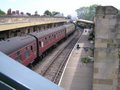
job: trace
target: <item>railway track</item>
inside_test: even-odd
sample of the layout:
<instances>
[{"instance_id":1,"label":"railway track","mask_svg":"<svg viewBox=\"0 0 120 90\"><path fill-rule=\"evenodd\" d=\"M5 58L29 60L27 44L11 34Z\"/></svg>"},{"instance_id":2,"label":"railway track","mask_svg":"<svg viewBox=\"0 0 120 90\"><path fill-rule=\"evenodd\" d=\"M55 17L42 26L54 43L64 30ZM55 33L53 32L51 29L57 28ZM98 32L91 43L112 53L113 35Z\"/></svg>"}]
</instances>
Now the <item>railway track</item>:
<instances>
[{"instance_id":1,"label":"railway track","mask_svg":"<svg viewBox=\"0 0 120 90\"><path fill-rule=\"evenodd\" d=\"M63 69L68 58L70 53L72 50L75 44L79 38L81 34L80 31L78 34L77 32L77 36L76 34L73 39L68 43L69 44L65 46L62 50L58 51L56 55L53 56L55 57L52 57L51 61L48 63L47 64L45 68L44 67L41 73L39 69L37 72L38 73L50 80L55 83L58 84L60 77L62 74Z\"/></svg>"},{"instance_id":2,"label":"railway track","mask_svg":"<svg viewBox=\"0 0 120 90\"><path fill-rule=\"evenodd\" d=\"M63 50L58 53L57 54L53 59L51 63L49 64L47 68L49 69L46 69L42 75L53 82L57 84L58 84L60 77L62 74L63 69L68 58L70 53L72 50L79 37L79 34L78 36L73 38L64 49L65 50Z\"/></svg>"}]
</instances>

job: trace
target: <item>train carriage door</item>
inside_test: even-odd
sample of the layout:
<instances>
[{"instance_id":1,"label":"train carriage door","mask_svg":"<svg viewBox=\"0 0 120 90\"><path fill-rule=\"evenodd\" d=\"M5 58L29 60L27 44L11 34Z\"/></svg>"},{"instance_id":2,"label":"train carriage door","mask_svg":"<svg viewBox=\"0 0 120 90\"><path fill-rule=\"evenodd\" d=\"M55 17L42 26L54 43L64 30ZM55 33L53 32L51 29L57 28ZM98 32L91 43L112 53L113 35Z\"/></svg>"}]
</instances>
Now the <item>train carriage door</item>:
<instances>
[{"instance_id":1,"label":"train carriage door","mask_svg":"<svg viewBox=\"0 0 120 90\"><path fill-rule=\"evenodd\" d=\"M29 48L30 47L26 47L25 50L24 54L26 59L28 59L30 55Z\"/></svg>"},{"instance_id":2,"label":"train carriage door","mask_svg":"<svg viewBox=\"0 0 120 90\"><path fill-rule=\"evenodd\" d=\"M44 42L41 42L41 47L44 47Z\"/></svg>"},{"instance_id":3,"label":"train carriage door","mask_svg":"<svg viewBox=\"0 0 120 90\"><path fill-rule=\"evenodd\" d=\"M35 55L38 53L36 52L37 50L36 46L37 48L36 43L33 44L34 52Z\"/></svg>"},{"instance_id":4,"label":"train carriage door","mask_svg":"<svg viewBox=\"0 0 120 90\"><path fill-rule=\"evenodd\" d=\"M21 52L19 51L16 52L16 56L15 60L18 60L16 61L21 62L22 58L21 56Z\"/></svg>"},{"instance_id":5,"label":"train carriage door","mask_svg":"<svg viewBox=\"0 0 120 90\"><path fill-rule=\"evenodd\" d=\"M41 49L41 41L39 41L39 46Z\"/></svg>"},{"instance_id":6,"label":"train carriage door","mask_svg":"<svg viewBox=\"0 0 120 90\"><path fill-rule=\"evenodd\" d=\"M39 41L39 45L40 47L44 47L44 42L43 41Z\"/></svg>"}]
</instances>

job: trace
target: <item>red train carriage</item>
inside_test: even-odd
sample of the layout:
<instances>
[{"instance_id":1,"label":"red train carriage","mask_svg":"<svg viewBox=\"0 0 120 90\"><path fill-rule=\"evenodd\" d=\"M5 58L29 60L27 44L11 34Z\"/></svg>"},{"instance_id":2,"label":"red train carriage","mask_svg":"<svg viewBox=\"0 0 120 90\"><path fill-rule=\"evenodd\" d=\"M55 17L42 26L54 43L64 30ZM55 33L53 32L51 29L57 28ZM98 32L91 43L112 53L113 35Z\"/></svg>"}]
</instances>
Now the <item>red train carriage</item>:
<instances>
[{"instance_id":1,"label":"red train carriage","mask_svg":"<svg viewBox=\"0 0 120 90\"><path fill-rule=\"evenodd\" d=\"M0 42L0 51L1 51L6 54L8 55L19 62L25 65L27 65L31 62L36 58L36 42L35 38L34 38L30 36L27 36L23 37L18 37L12 38L8 40Z\"/></svg>"},{"instance_id":2,"label":"red train carriage","mask_svg":"<svg viewBox=\"0 0 120 90\"><path fill-rule=\"evenodd\" d=\"M62 39L67 36L74 31L73 24L68 24L70 25L65 25L58 27L42 31L38 33L34 33L21 37L15 37L5 41L1 41L0 44L0 51L1 51L6 54L8 55L19 62L27 66L28 65L34 61L35 59L36 58L41 55L48 49L56 43L60 41Z\"/></svg>"},{"instance_id":3,"label":"red train carriage","mask_svg":"<svg viewBox=\"0 0 120 90\"><path fill-rule=\"evenodd\" d=\"M65 37L65 29L62 25L61 27L51 29L42 31L38 33L32 33L34 34L27 35L23 37L15 37L5 41L1 41L0 44L0 51L1 51L6 54L8 55L19 62L27 66L29 64L33 62L36 57L38 57L38 53L37 55L38 51L42 54L44 52L49 48L60 40ZM36 39L37 37L38 41L36 41ZM38 43L38 48L37 46Z\"/></svg>"},{"instance_id":4,"label":"red train carriage","mask_svg":"<svg viewBox=\"0 0 120 90\"><path fill-rule=\"evenodd\" d=\"M38 38L39 46L39 52L42 54L43 53L52 46L59 41L65 37L65 27L61 26L63 27L59 27L47 30L47 31L39 33L37 33L31 34L37 37Z\"/></svg>"}]
</instances>

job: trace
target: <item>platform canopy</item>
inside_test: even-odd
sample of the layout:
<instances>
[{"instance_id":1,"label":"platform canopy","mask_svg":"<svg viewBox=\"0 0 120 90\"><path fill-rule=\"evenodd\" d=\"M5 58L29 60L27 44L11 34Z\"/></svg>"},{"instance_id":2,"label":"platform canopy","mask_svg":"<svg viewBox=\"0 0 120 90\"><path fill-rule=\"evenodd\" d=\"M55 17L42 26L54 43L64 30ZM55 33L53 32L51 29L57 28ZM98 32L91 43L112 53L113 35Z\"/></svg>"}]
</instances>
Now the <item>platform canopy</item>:
<instances>
[{"instance_id":1,"label":"platform canopy","mask_svg":"<svg viewBox=\"0 0 120 90\"><path fill-rule=\"evenodd\" d=\"M77 22L80 22L90 24L94 24L94 21L87 20L81 19L77 19Z\"/></svg>"},{"instance_id":2,"label":"platform canopy","mask_svg":"<svg viewBox=\"0 0 120 90\"><path fill-rule=\"evenodd\" d=\"M93 28L94 26L94 21L92 21L81 19L77 19L76 21L76 25L82 28Z\"/></svg>"}]
</instances>

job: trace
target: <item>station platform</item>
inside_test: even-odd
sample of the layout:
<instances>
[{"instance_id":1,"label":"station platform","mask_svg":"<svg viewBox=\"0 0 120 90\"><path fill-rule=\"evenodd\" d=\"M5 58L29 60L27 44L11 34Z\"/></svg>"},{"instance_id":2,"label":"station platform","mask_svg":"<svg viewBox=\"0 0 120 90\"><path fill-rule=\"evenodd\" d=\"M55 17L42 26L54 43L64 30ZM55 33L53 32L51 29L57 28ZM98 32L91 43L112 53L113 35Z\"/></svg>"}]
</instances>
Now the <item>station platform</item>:
<instances>
[{"instance_id":1,"label":"station platform","mask_svg":"<svg viewBox=\"0 0 120 90\"><path fill-rule=\"evenodd\" d=\"M88 48L93 47L93 46L88 40L88 35L89 33L85 31L84 31L82 35L75 46L69 57L68 62L67 62L63 73L61 79L59 83L59 85L65 89L66 90L92 90L92 86L93 74L93 64L92 62L85 64L82 63L81 60L82 57L90 56L91 54L91 53ZM78 49L76 48L79 43L80 48ZM86 52L86 48L88 49Z\"/></svg>"}]
</instances>

